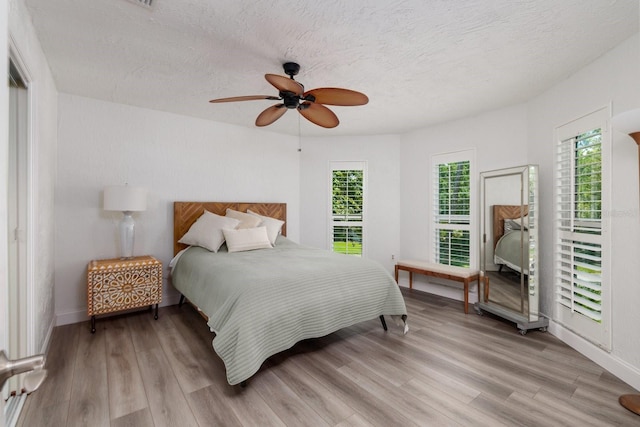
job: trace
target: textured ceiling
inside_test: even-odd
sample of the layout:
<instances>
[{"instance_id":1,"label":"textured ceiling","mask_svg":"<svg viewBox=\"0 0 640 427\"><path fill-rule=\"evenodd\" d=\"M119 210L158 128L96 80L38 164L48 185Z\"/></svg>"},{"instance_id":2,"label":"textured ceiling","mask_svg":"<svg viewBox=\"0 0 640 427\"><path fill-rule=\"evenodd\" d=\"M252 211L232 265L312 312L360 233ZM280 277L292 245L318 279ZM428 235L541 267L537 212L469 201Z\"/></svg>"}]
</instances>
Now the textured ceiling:
<instances>
[{"instance_id":1,"label":"textured ceiling","mask_svg":"<svg viewBox=\"0 0 640 427\"><path fill-rule=\"evenodd\" d=\"M302 66L296 79L308 89L319 87L343 87L363 92L371 98L368 105L356 107L330 107L342 121L336 129L325 129L311 124L291 110L266 130L309 136L400 133L528 100L586 65L639 30L639 1L635 0L377 0L369 1L319 0L154 0L151 9L139 5L133 0L23 0L28 7L60 92L252 127L258 113L275 102L266 100L218 104L208 104L209 99L245 95L277 95L277 91L263 78L265 73L283 74L281 63L295 61Z\"/></svg>"}]
</instances>

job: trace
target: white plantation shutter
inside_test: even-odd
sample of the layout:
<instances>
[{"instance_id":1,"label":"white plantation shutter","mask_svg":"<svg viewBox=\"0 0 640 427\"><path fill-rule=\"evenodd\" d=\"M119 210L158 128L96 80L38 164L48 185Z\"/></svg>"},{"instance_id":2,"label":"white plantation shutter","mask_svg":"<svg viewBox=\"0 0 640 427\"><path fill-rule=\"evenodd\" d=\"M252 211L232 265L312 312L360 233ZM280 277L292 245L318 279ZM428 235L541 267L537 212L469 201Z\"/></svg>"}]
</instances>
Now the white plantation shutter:
<instances>
[{"instance_id":1,"label":"white plantation shutter","mask_svg":"<svg viewBox=\"0 0 640 427\"><path fill-rule=\"evenodd\" d=\"M330 163L330 214L329 235L330 249L335 252L359 256L363 256L364 240L365 196L365 178L366 162L349 162L335 161Z\"/></svg>"},{"instance_id":2,"label":"white plantation shutter","mask_svg":"<svg viewBox=\"0 0 640 427\"><path fill-rule=\"evenodd\" d=\"M471 186L471 161L472 151L466 151L433 156L432 164L433 200L432 205L433 231L432 235L433 261L441 264L468 267L475 262L474 258L475 253L472 249L472 225L471 216L472 196L475 186Z\"/></svg>"},{"instance_id":3,"label":"white plantation shutter","mask_svg":"<svg viewBox=\"0 0 640 427\"><path fill-rule=\"evenodd\" d=\"M610 349L610 286L608 278L608 233L607 220L601 213L609 208L607 187L609 170L609 134L607 130L608 109L602 109L557 129L556 177L555 182L556 207L555 230L556 235L554 280L555 284L556 320L580 335L606 349Z\"/></svg>"}]
</instances>

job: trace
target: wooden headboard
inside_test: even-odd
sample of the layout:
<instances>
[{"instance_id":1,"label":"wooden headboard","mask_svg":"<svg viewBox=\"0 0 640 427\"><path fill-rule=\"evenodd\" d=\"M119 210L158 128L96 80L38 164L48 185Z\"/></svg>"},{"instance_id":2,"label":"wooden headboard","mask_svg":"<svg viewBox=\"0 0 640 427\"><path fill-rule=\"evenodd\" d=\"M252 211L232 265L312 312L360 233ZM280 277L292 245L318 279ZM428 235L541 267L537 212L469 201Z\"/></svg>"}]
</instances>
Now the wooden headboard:
<instances>
[{"instance_id":1,"label":"wooden headboard","mask_svg":"<svg viewBox=\"0 0 640 427\"><path fill-rule=\"evenodd\" d=\"M286 236L286 203L256 203L234 202L174 202L174 256L181 250L188 246L183 244L177 242L189 229L194 222L202 215L205 210L218 215L224 216L227 208L238 211L245 212L249 209L255 213L285 221L285 223L282 228L282 235Z\"/></svg>"},{"instance_id":2,"label":"wooden headboard","mask_svg":"<svg viewBox=\"0 0 640 427\"><path fill-rule=\"evenodd\" d=\"M494 250L498 240L504 235L504 219L510 219L519 218L521 214L521 205L492 205L493 215L493 242ZM523 216L528 215L528 205L522 206L524 212Z\"/></svg>"}]
</instances>

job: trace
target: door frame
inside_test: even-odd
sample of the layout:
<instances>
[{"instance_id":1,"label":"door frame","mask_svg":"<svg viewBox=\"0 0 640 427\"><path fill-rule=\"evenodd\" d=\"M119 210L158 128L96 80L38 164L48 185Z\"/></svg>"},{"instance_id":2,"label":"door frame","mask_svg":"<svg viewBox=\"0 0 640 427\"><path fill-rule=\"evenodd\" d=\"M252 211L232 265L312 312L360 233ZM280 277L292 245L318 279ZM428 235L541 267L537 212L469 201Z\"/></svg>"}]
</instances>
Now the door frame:
<instances>
[{"instance_id":1,"label":"door frame","mask_svg":"<svg viewBox=\"0 0 640 427\"><path fill-rule=\"evenodd\" d=\"M20 251L19 268L25 273L18 280L18 307L9 306L7 311L18 309L18 325L9 323L5 331L8 354L12 357L24 357L40 352L36 342L34 300L35 258L36 249L35 234L35 184L37 180L34 164L35 157L34 144L34 125L35 121L34 102L35 85L28 67L13 37L9 33L9 45L7 61L11 61L26 87L26 106L22 111L25 115L24 136L18 143L23 145L24 154L18 167L25 170L22 180L23 191L17 197L22 198L24 208L19 215L24 224L20 238L25 249ZM7 391L19 391L22 387L21 383L9 383L10 387ZM9 252L7 252L7 279L9 269L14 267L9 262ZM6 230L7 243L12 237L12 231ZM11 283L7 282L7 296L11 291ZM8 348L17 341L19 345L17 349ZM7 182L6 194L9 195L9 182ZM7 320L11 319L11 315L7 314Z\"/></svg>"}]
</instances>

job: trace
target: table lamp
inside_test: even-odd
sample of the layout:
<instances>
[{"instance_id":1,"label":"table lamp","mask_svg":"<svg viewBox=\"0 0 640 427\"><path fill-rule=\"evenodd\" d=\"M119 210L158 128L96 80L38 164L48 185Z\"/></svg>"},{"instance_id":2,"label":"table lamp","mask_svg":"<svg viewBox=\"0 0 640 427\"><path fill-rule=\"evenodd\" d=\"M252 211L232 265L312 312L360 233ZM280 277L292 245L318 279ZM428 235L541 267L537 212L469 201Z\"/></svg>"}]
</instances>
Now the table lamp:
<instances>
[{"instance_id":1,"label":"table lamp","mask_svg":"<svg viewBox=\"0 0 640 427\"><path fill-rule=\"evenodd\" d=\"M640 108L618 114L612 118L612 125L613 129L629 135L638 144L639 152L640 154ZM627 409L639 415L640 415L640 394L627 394L619 397L619 403ZM640 156L639 158L639 166L640 164Z\"/></svg>"},{"instance_id":2,"label":"table lamp","mask_svg":"<svg viewBox=\"0 0 640 427\"><path fill-rule=\"evenodd\" d=\"M133 212L146 210L147 191L143 188L125 185L121 186L109 186L104 189L104 210L109 211L119 211L123 212L123 217L119 224L118 228L121 259L129 259L133 257L134 237L135 224L132 215Z\"/></svg>"}]
</instances>

